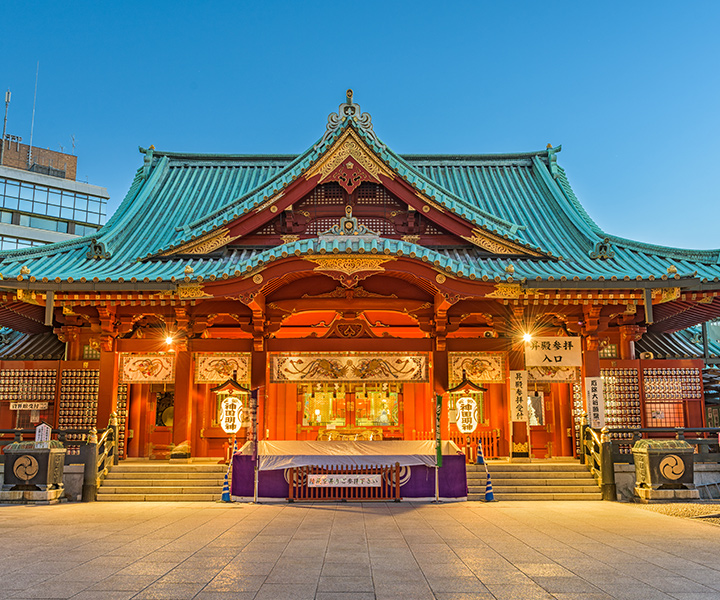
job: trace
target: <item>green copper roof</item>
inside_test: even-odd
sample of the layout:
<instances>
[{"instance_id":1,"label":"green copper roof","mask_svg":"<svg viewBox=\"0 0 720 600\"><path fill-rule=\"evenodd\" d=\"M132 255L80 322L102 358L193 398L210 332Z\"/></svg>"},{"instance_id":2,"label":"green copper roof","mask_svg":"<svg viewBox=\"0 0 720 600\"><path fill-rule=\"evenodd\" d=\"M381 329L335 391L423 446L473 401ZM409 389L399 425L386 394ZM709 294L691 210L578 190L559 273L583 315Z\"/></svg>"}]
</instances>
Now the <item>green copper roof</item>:
<instances>
[{"instance_id":1,"label":"green copper roof","mask_svg":"<svg viewBox=\"0 0 720 600\"><path fill-rule=\"evenodd\" d=\"M31 277L36 281L126 281L165 282L185 279L184 266L193 267L193 277L205 279L241 275L287 255L326 252L377 252L415 257L453 274L474 279L532 282L564 279L580 281L669 279L676 278L716 281L720 278L720 251L684 250L640 243L606 234L592 220L573 193L563 169L557 163L557 148L518 154L478 155L397 155L378 140L371 127L359 120L331 122L323 138L301 155L199 155L143 150L144 160L123 202L107 224L92 238L88 237L43 247L0 253L0 271L4 278ZM158 260L157 256L213 231L255 208L303 174L348 127L353 127L381 160L404 180L450 210L481 228L528 248L550 254L550 258L522 258L492 255L478 249L434 250L397 240L382 238L319 238L291 243L269 250L233 250L206 257L169 256ZM511 263L515 269L511 276L506 269Z\"/></svg>"}]
</instances>

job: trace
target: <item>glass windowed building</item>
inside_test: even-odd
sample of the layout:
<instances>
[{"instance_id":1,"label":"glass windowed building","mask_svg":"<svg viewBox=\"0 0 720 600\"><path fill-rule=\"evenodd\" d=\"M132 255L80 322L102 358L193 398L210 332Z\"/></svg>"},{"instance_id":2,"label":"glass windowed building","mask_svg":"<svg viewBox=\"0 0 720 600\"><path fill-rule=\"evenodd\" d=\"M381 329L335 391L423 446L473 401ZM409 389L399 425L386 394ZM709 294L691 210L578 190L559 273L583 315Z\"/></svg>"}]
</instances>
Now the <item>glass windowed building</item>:
<instances>
[{"instance_id":1,"label":"glass windowed building","mask_svg":"<svg viewBox=\"0 0 720 600\"><path fill-rule=\"evenodd\" d=\"M62 178L0 165L0 250L11 250L67 240L80 236L91 235L105 223L108 195L106 188Z\"/></svg>"}]
</instances>

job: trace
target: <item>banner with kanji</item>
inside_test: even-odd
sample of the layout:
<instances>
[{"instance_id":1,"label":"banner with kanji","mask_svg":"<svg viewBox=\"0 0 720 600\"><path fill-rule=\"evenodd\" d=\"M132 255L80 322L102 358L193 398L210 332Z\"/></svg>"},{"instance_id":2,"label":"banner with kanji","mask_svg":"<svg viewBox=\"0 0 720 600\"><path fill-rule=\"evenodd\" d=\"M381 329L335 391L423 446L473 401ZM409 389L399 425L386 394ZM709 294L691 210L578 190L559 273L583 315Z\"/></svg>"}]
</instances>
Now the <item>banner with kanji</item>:
<instances>
[{"instance_id":1,"label":"banner with kanji","mask_svg":"<svg viewBox=\"0 0 720 600\"><path fill-rule=\"evenodd\" d=\"M536 337L525 343L525 361L526 367L582 367L582 351L580 337Z\"/></svg>"},{"instance_id":2,"label":"banner with kanji","mask_svg":"<svg viewBox=\"0 0 720 600\"><path fill-rule=\"evenodd\" d=\"M442 395L438 394L436 396L436 408L435 433L436 455L436 463L437 467L442 467L442 441L441 432L442 410Z\"/></svg>"},{"instance_id":3,"label":"banner with kanji","mask_svg":"<svg viewBox=\"0 0 720 600\"><path fill-rule=\"evenodd\" d=\"M604 392L603 381L601 377L585 377L586 402L588 414L588 423L591 428L601 428L605 426L605 415Z\"/></svg>"},{"instance_id":4,"label":"banner with kanji","mask_svg":"<svg viewBox=\"0 0 720 600\"><path fill-rule=\"evenodd\" d=\"M510 371L510 395L511 421L520 422L527 422L528 418L527 405L527 371L521 370L516 371Z\"/></svg>"}]
</instances>

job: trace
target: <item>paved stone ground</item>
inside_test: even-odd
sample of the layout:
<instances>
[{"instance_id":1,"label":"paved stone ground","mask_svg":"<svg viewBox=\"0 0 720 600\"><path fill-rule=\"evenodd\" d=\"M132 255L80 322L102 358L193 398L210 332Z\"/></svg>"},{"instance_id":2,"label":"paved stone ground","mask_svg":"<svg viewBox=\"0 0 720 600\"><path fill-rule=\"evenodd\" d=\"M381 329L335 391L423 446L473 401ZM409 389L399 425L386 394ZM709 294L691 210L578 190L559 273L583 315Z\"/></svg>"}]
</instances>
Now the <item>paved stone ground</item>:
<instances>
[{"instance_id":1,"label":"paved stone ground","mask_svg":"<svg viewBox=\"0 0 720 600\"><path fill-rule=\"evenodd\" d=\"M161 503L106 503L0 507L0 594L2 598L123 600L127 599L270 600L425 600L539 599L632 600L718 600L720 596L720 529L712 523L661 514L631 505L605 502L508 502L502 503L277 505Z\"/></svg>"}]
</instances>

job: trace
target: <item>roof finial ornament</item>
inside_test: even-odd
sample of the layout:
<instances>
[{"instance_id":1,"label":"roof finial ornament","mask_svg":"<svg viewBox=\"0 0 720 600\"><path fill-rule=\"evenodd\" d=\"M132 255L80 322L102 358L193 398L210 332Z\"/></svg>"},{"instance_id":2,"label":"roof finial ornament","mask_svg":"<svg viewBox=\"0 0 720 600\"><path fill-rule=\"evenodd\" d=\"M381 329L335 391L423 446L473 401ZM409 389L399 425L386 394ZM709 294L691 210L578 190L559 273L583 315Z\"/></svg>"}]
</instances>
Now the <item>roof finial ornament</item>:
<instances>
[{"instance_id":1,"label":"roof finial ornament","mask_svg":"<svg viewBox=\"0 0 720 600\"><path fill-rule=\"evenodd\" d=\"M359 105L353 102L353 89L348 89L346 93L346 102L340 105L337 113L331 113L328 117L328 122L325 134L314 148L318 148L331 138L347 121L351 121L356 128L367 136L378 146L383 150L385 147L376 136L374 132L370 113L363 113Z\"/></svg>"},{"instance_id":2,"label":"roof finial ornament","mask_svg":"<svg viewBox=\"0 0 720 600\"><path fill-rule=\"evenodd\" d=\"M328 230L319 234L321 237L333 235L334 236L379 236L379 234L371 230L364 225L358 223L358 219L352 215L352 205L346 205L345 210L345 217L340 218L340 223L335 225Z\"/></svg>"},{"instance_id":3,"label":"roof finial ornament","mask_svg":"<svg viewBox=\"0 0 720 600\"><path fill-rule=\"evenodd\" d=\"M605 237L602 241L597 241L594 245L592 250L589 254L591 259L606 260L614 257L615 253L612 249L609 238Z\"/></svg>"}]
</instances>

